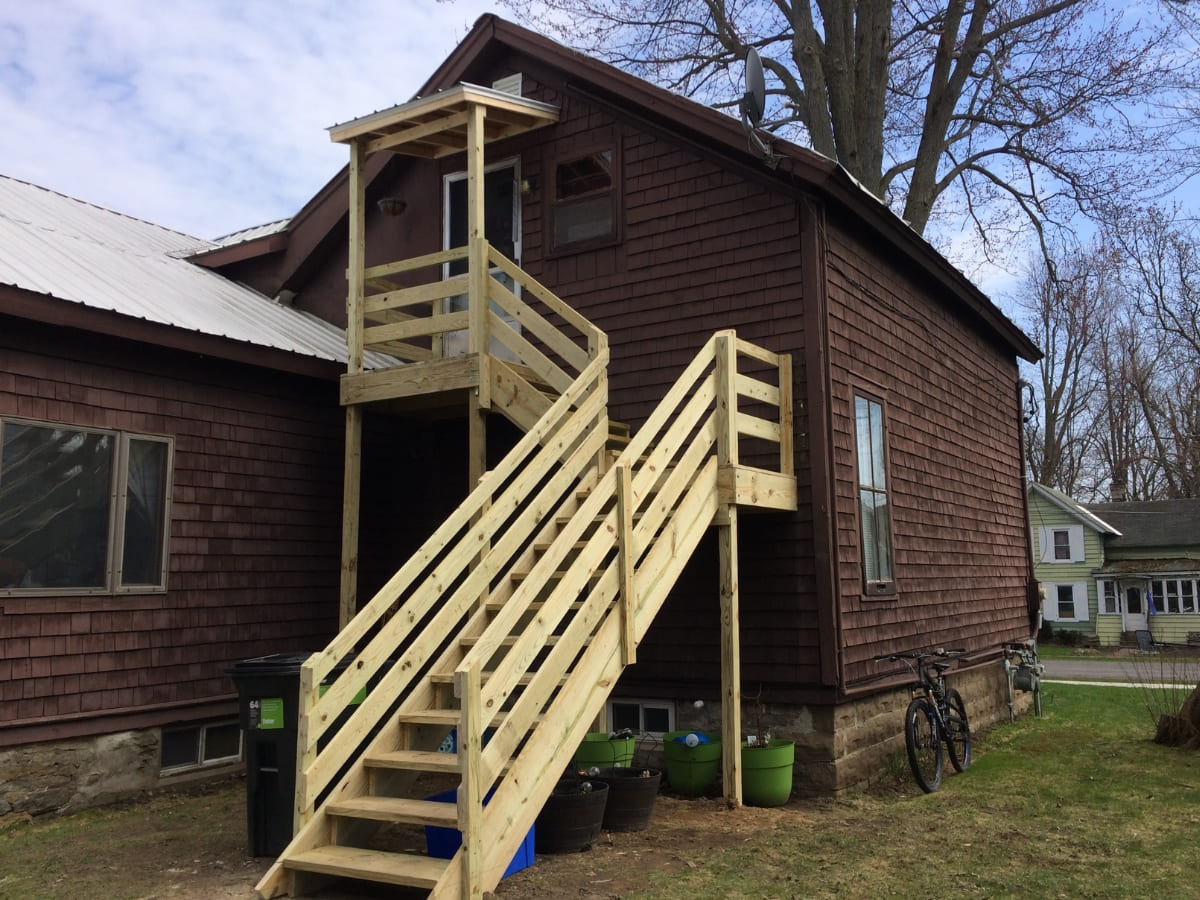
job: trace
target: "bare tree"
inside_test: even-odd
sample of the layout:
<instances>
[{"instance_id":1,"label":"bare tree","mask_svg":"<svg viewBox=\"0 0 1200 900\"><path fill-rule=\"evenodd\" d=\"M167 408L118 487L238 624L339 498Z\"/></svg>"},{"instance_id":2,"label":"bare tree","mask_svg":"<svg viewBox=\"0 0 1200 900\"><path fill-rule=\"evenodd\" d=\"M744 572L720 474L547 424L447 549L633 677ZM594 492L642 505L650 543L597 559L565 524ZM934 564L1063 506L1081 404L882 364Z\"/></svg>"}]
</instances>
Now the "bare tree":
<instances>
[{"instance_id":1,"label":"bare tree","mask_svg":"<svg viewBox=\"0 0 1200 900\"><path fill-rule=\"evenodd\" d=\"M1179 208L1153 208L1124 210L1112 216L1111 238L1123 253L1122 284L1130 305L1142 319L1142 364L1129 367L1129 383L1138 398L1157 463L1161 468L1161 493L1168 497L1200 497L1200 224L1183 216Z\"/></svg>"},{"instance_id":2,"label":"bare tree","mask_svg":"<svg viewBox=\"0 0 1200 900\"><path fill-rule=\"evenodd\" d=\"M740 96L741 64L750 46L758 48L769 76L768 116L781 134L809 141L815 150L838 161L869 190L889 203L922 234L941 205L949 216L967 215L985 236L1021 220L1038 226L1091 208L1114 190L1130 196L1167 191L1200 166L1200 150L1194 140L1198 70L1194 42L1166 11L1192 12L1191 4L1165 0L1158 13L1138 21L1116 0L582 0L501 0L502 4L540 30L670 88L725 109L736 109Z\"/></svg>"},{"instance_id":3,"label":"bare tree","mask_svg":"<svg viewBox=\"0 0 1200 900\"><path fill-rule=\"evenodd\" d=\"M1148 500L1162 496L1162 470L1147 425L1138 385L1144 383L1153 366L1147 363L1142 341L1141 325L1135 310L1121 307L1103 320L1091 357L1100 392L1097 458L1093 482L1086 493L1090 498L1099 499L1103 494L1102 486L1106 480L1121 483L1125 489L1120 493L1128 500Z\"/></svg>"},{"instance_id":4,"label":"bare tree","mask_svg":"<svg viewBox=\"0 0 1200 900\"><path fill-rule=\"evenodd\" d=\"M1101 435L1097 432L1096 404L1100 382L1090 360L1113 306L1108 290L1113 280L1111 257L1103 246L1058 250L1049 264L1033 263L1018 298L1030 328L1036 334L1045 354L1038 366L1038 383L1034 386L1040 403L1040 417L1026 426L1027 457L1033 480L1073 495L1078 492Z\"/></svg>"}]
</instances>

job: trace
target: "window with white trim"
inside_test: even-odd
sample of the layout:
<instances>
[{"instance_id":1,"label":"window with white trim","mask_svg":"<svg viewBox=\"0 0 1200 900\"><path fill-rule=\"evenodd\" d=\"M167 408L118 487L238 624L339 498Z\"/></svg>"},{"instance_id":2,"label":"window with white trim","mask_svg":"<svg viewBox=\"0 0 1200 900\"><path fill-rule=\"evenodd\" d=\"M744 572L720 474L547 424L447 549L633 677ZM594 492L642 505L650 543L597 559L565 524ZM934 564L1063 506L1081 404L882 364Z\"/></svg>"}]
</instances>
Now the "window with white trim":
<instances>
[{"instance_id":1,"label":"window with white trim","mask_svg":"<svg viewBox=\"0 0 1200 900\"><path fill-rule=\"evenodd\" d=\"M1183 578L1159 579L1151 581L1150 594L1153 600L1155 612L1159 614L1187 614L1192 615L1200 613L1198 602L1200 595L1200 579L1181 577Z\"/></svg>"},{"instance_id":2,"label":"window with white trim","mask_svg":"<svg viewBox=\"0 0 1200 900\"><path fill-rule=\"evenodd\" d=\"M613 699L608 702L608 719L612 732L627 728L638 734L648 734L660 738L666 733L674 730L674 705L666 701L636 700L630 699Z\"/></svg>"},{"instance_id":3,"label":"window with white trim","mask_svg":"<svg viewBox=\"0 0 1200 900\"><path fill-rule=\"evenodd\" d=\"M1109 580L1102 580L1097 583L1100 600L1099 613L1107 615L1115 615L1120 613L1119 596L1116 582Z\"/></svg>"},{"instance_id":4,"label":"window with white trim","mask_svg":"<svg viewBox=\"0 0 1200 900\"><path fill-rule=\"evenodd\" d=\"M11 419L0 420L0 596L16 593L90 593L165 590L167 563L166 545L170 506L172 443L166 438Z\"/></svg>"},{"instance_id":5,"label":"window with white trim","mask_svg":"<svg viewBox=\"0 0 1200 900\"><path fill-rule=\"evenodd\" d=\"M1050 564L1065 564L1085 562L1084 532L1081 525L1057 527L1038 527L1037 533L1039 552L1039 562Z\"/></svg>"},{"instance_id":6,"label":"window with white trim","mask_svg":"<svg viewBox=\"0 0 1200 900\"><path fill-rule=\"evenodd\" d=\"M1089 616L1087 582L1077 582L1073 583L1045 584L1047 600L1043 612L1044 617L1047 621L1074 622L1088 621Z\"/></svg>"}]
</instances>

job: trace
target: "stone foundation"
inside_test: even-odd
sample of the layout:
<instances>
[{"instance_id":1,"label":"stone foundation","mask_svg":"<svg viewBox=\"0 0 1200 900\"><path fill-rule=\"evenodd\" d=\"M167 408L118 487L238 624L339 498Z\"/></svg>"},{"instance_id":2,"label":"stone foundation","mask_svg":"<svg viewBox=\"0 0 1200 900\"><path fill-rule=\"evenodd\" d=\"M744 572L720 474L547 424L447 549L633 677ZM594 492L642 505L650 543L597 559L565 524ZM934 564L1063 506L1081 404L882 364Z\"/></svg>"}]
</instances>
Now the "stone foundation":
<instances>
[{"instance_id":1,"label":"stone foundation","mask_svg":"<svg viewBox=\"0 0 1200 900\"><path fill-rule=\"evenodd\" d=\"M63 814L133 798L152 790L171 789L228 776L244 770L242 763L221 767L209 767L160 778L160 733L157 728L65 741L27 745L0 751L0 827L50 814Z\"/></svg>"},{"instance_id":2,"label":"stone foundation","mask_svg":"<svg viewBox=\"0 0 1200 900\"><path fill-rule=\"evenodd\" d=\"M743 701L743 733L755 733L768 724L773 737L794 740L796 747L794 790L801 795L829 795L869 783L905 753L903 717L911 698L910 688L905 686L847 702L836 707L769 705L761 719L752 701ZM1008 698L1003 664L998 663L951 674L950 683L963 697L973 732L1009 719ZM683 730L697 729L715 735L720 733L720 706L712 702L697 710L691 703L678 706L676 729ZM1017 692L1014 698L1018 713L1030 708L1033 694Z\"/></svg>"}]
</instances>

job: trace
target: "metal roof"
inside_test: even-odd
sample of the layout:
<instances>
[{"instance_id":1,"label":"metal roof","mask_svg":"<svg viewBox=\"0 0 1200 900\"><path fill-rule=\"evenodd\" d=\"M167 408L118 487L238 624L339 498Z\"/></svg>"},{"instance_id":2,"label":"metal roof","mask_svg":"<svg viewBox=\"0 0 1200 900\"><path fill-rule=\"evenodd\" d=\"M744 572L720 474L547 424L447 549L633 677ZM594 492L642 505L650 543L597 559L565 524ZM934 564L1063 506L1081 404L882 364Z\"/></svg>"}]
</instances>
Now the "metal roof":
<instances>
[{"instance_id":1,"label":"metal roof","mask_svg":"<svg viewBox=\"0 0 1200 900\"><path fill-rule=\"evenodd\" d=\"M321 359L346 362L347 352L344 330L311 314L283 305L247 287L185 260L182 256L217 248L219 244L189 236L44 189L0 174L0 283L94 308L176 328Z\"/></svg>"}]
</instances>

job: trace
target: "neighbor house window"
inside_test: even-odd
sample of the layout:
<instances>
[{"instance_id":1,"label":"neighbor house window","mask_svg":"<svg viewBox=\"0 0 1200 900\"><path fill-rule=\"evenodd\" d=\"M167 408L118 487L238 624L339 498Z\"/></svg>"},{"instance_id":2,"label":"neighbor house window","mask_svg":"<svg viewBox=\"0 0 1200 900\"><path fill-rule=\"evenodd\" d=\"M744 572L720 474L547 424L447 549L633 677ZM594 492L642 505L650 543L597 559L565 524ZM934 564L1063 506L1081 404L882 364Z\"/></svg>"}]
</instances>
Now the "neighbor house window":
<instances>
[{"instance_id":1,"label":"neighbor house window","mask_svg":"<svg viewBox=\"0 0 1200 900\"><path fill-rule=\"evenodd\" d=\"M1101 612L1105 614L1119 614L1119 601L1117 587L1116 583L1110 580L1100 581L1101 605Z\"/></svg>"},{"instance_id":2,"label":"neighbor house window","mask_svg":"<svg viewBox=\"0 0 1200 900\"><path fill-rule=\"evenodd\" d=\"M1057 585L1057 617L1059 620L1075 618L1074 592L1072 585Z\"/></svg>"},{"instance_id":3,"label":"neighbor house window","mask_svg":"<svg viewBox=\"0 0 1200 900\"><path fill-rule=\"evenodd\" d=\"M1064 527L1041 527L1037 530L1040 563L1063 564L1085 562L1085 551L1083 527L1077 525Z\"/></svg>"},{"instance_id":4,"label":"neighbor house window","mask_svg":"<svg viewBox=\"0 0 1200 900\"><path fill-rule=\"evenodd\" d=\"M1077 583L1046 584L1047 600L1043 616L1049 621L1087 621L1089 617L1089 606L1087 582L1075 582Z\"/></svg>"},{"instance_id":5,"label":"neighbor house window","mask_svg":"<svg viewBox=\"0 0 1200 900\"><path fill-rule=\"evenodd\" d=\"M166 560L165 548L169 505L171 442L163 438L14 420L0 420L0 592L109 592L165 588Z\"/></svg>"},{"instance_id":6,"label":"neighbor house window","mask_svg":"<svg viewBox=\"0 0 1200 900\"><path fill-rule=\"evenodd\" d=\"M648 734L658 737L674 729L674 709L672 704L661 701L622 700L610 700L608 707L609 720L612 731L616 731L628 728L638 734Z\"/></svg>"},{"instance_id":7,"label":"neighbor house window","mask_svg":"<svg viewBox=\"0 0 1200 900\"><path fill-rule=\"evenodd\" d=\"M582 155L559 161L553 165L552 203L551 210L553 249L581 248L617 238L617 202L618 196L616 154L612 148L596 150Z\"/></svg>"},{"instance_id":8,"label":"neighbor house window","mask_svg":"<svg viewBox=\"0 0 1200 900\"><path fill-rule=\"evenodd\" d=\"M1055 561L1070 561L1071 557L1070 536L1068 531L1064 530L1055 530L1053 533L1053 552Z\"/></svg>"},{"instance_id":9,"label":"neighbor house window","mask_svg":"<svg viewBox=\"0 0 1200 900\"><path fill-rule=\"evenodd\" d=\"M1200 594L1200 584L1197 579L1159 579L1151 582L1151 593L1156 613L1179 614L1194 614L1198 613L1197 599Z\"/></svg>"},{"instance_id":10,"label":"neighbor house window","mask_svg":"<svg viewBox=\"0 0 1200 900\"><path fill-rule=\"evenodd\" d=\"M863 396L855 396L855 435L856 439L863 575L867 592L889 592L893 585L893 568L889 498L886 472L885 429L882 403Z\"/></svg>"},{"instance_id":11,"label":"neighbor house window","mask_svg":"<svg viewBox=\"0 0 1200 900\"><path fill-rule=\"evenodd\" d=\"M233 720L172 728L163 728L162 733L160 761L160 775L171 775L182 771L204 767L225 765L238 762L242 754L242 733L238 722Z\"/></svg>"}]
</instances>

